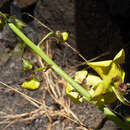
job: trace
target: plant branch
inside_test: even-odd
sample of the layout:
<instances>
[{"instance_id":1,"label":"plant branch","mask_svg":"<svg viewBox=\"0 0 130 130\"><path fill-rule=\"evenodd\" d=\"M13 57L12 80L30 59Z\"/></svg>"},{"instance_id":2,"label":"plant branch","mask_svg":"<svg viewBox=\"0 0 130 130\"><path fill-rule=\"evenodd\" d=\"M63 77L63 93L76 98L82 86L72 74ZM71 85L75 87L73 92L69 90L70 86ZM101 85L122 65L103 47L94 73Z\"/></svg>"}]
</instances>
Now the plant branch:
<instances>
[{"instance_id":1,"label":"plant branch","mask_svg":"<svg viewBox=\"0 0 130 130\"><path fill-rule=\"evenodd\" d=\"M124 121L126 120L121 120L121 119L117 117L117 115L112 112L109 108L105 107L99 107L99 108L103 113L104 111L105 116L106 115L108 119L113 121L114 123L115 121L115 125L116 124L121 128L123 129L121 130L128 130L130 127L130 120Z\"/></svg>"},{"instance_id":2,"label":"plant branch","mask_svg":"<svg viewBox=\"0 0 130 130\"><path fill-rule=\"evenodd\" d=\"M41 48L37 46L22 33L13 23L8 23L8 26L22 39L26 45L27 45L37 54L49 65L50 65L53 70L57 73L69 83L83 96L87 98L88 100L88 102L91 98L90 94L81 86L77 83L69 76L58 66L56 65L54 61L53 61L43 52Z\"/></svg>"}]
</instances>

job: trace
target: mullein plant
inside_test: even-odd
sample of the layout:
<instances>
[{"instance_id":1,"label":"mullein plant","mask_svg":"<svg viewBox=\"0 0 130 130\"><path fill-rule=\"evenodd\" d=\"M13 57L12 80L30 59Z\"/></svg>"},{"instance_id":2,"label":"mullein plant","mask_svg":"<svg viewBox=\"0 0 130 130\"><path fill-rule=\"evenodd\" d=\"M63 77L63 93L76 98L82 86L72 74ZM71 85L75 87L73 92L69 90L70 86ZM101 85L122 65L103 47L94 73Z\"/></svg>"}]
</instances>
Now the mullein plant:
<instances>
[{"instance_id":1,"label":"mullein plant","mask_svg":"<svg viewBox=\"0 0 130 130\"><path fill-rule=\"evenodd\" d=\"M107 105L112 103L119 99L122 103L130 106L130 102L123 96L127 93L127 86L128 86L125 82L124 84L125 73L123 69L119 66L125 62L125 53L124 49L123 49L119 51L119 53L112 59L114 60L110 60L95 62L87 62L87 65L97 72L98 76L97 75L87 74L89 73L85 70L83 70L76 72L74 79L74 80L80 84L88 91L91 96L91 100L88 101L86 97L81 96L79 92L75 91L75 89L68 83L67 82L66 91L67 95L76 103L81 103L83 100L84 99L88 102L93 103L98 106Z\"/></svg>"}]
</instances>

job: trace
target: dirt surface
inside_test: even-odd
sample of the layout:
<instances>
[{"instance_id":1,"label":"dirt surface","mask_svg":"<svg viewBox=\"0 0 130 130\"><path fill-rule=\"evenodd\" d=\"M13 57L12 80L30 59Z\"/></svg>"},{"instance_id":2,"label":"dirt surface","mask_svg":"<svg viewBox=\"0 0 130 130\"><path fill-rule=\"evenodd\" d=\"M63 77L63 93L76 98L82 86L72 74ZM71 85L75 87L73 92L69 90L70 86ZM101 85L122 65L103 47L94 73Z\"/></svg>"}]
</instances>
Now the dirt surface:
<instances>
[{"instance_id":1,"label":"dirt surface","mask_svg":"<svg viewBox=\"0 0 130 130\"><path fill-rule=\"evenodd\" d=\"M2 32L0 32L0 81L5 83L20 91L37 100L43 102L49 107L48 111L59 111L61 115L49 113L49 115L42 113L44 109L36 111L34 115L31 112L37 110L37 107L22 96L16 92L15 93L8 88L0 84L0 116L2 117L6 116L5 112L9 115L13 115L25 113L29 113L22 117L23 120L31 116L31 120L25 121L20 122L21 118L15 117L10 120L4 120L0 119L0 129L7 127L7 124L12 123L6 130L47 130L50 124L53 124L51 128L53 130L92 130L97 128L101 130L114 130L119 129L112 121L106 120L105 115L97 109L94 105L88 104L85 102L82 104L78 105L71 102L70 107L71 109L79 119L85 126L81 127L80 123L77 124L63 116L65 103L64 102L64 106L55 100L51 93L47 87L45 79L41 76L41 73L38 73L37 77L41 80L41 87L36 91L30 91L26 90L21 87L21 83L27 79L32 73L32 71L28 72L24 72L22 69L22 60L20 56L21 48L20 40L14 35L10 29L6 26ZM125 22L118 23L117 21L124 21L129 18L127 17L120 16L120 19L114 19L118 16L113 15L106 3L102 1L100 2L89 0L78 1L72 0L38 0L33 6L29 5L29 7L23 8L21 10L22 14L25 11L30 12L37 18L45 24L53 29L53 30L68 31L70 35L69 42L72 46L78 49L83 55L89 59L101 54L101 53L109 51L110 55L106 55L104 59L113 57L122 47L126 49L126 61L125 68L127 77L126 81L129 82L130 79L129 72L130 71L129 66L130 63L128 59L130 58L129 53L129 38L127 38L129 30L125 31L121 28ZM77 68L73 70L69 68L82 61L75 53L65 45L58 45L54 40L50 47L50 51L51 55L57 64L61 66L68 73L75 72ZM29 22L28 29L23 30L36 44L48 31L38 23L29 19L28 24ZM123 114L123 116L130 116L130 109L124 105L120 105L119 102L110 107L115 110L116 109L118 113ZM29 60L37 67L38 65L38 58L34 55L30 49L26 49L24 56ZM7 12L13 13L9 8ZM74 116L71 115L70 117L75 120ZM65 96L64 96L67 101L70 100ZM58 88L65 85L58 85ZM15 118L19 121L15 123ZM17 18L17 14L15 11L14 13ZM59 97L59 96L57 101L61 101ZM21 16L21 20L22 19L26 18ZM5 8L1 6L2 10ZM57 79L61 80L58 76ZM114 107L118 105L118 108ZM51 117L51 120L47 117Z\"/></svg>"}]
</instances>

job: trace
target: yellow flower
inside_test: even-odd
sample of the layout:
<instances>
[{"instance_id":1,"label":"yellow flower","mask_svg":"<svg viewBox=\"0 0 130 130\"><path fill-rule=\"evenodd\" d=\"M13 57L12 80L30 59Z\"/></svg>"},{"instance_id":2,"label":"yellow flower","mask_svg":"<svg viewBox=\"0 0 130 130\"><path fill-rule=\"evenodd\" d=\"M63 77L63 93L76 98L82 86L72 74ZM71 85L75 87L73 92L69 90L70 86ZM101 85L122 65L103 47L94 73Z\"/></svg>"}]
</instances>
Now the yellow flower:
<instances>
[{"instance_id":1,"label":"yellow flower","mask_svg":"<svg viewBox=\"0 0 130 130\"><path fill-rule=\"evenodd\" d=\"M125 60L125 53L123 49L114 57L114 59L113 60L109 60L96 62L89 62L87 63L90 67L96 71L99 76L92 75L87 73L87 71L78 71L75 75L75 81L76 81L80 84L89 92L92 97L90 101L89 102L93 103L97 105L103 105L110 104L117 100L118 99L123 103L127 105L130 105L130 102L125 99L123 95L125 94L127 87L127 86L124 82L125 73L121 67L120 64L123 64ZM72 99L77 102L82 102L82 98L86 99L88 102L88 100L84 97L78 96L80 95L78 92L74 91L73 87L71 85L69 85L68 85L66 89L67 90L69 89L70 91L66 91L69 96L70 96L68 92L72 92L73 89L73 93L71 93L71 99ZM74 97L73 94L78 95ZM71 88L70 90L70 86L71 86Z\"/></svg>"},{"instance_id":2,"label":"yellow flower","mask_svg":"<svg viewBox=\"0 0 130 130\"><path fill-rule=\"evenodd\" d=\"M83 97L74 89L76 88L74 88L68 83L67 82L66 89L66 93L71 99L74 103L82 103L83 99ZM88 73L87 71L83 70L82 71L78 71L75 75L74 80L80 84L81 84L86 77Z\"/></svg>"},{"instance_id":3,"label":"yellow flower","mask_svg":"<svg viewBox=\"0 0 130 130\"><path fill-rule=\"evenodd\" d=\"M104 93L107 90L111 83L112 79L118 77L118 81L123 82L124 82L125 72L121 69L120 64L123 64L125 59L125 53L123 49L114 57L114 58L115 59L111 60L96 62L89 62L87 63L90 67L94 69L102 79L104 83Z\"/></svg>"},{"instance_id":4,"label":"yellow flower","mask_svg":"<svg viewBox=\"0 0 130 130\"><path fill-rule=\"evenodd\" d=\"M88 65L92 68L98 73L102 80L99 84L96 85L95 90L93 95L93 99L97 99L102 101L99 102L103 102L103 100L105 104L114 102L116 99L117 98L123 103L127 105L130 105L130 102L129 102L125 99L123 95L124 95L124 91L120 90L122 89L126 89L126 84L124 84L124 81L125 73L121 67L120 68L120 64L123 64L125 61L125 53L123 49L113 58L115 59L111 60L96 62L88 62Z\"/></svg>"}]
</instances>

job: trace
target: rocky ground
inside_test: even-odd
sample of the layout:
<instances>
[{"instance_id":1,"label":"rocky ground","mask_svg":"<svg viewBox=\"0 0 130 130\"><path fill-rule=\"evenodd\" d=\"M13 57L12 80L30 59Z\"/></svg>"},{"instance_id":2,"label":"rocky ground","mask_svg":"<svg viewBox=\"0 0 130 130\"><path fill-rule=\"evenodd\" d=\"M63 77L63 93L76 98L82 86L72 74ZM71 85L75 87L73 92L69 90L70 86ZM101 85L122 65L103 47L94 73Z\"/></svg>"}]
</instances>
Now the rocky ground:
<instances>
[{"instance_id":1,"label":"rocky ground","mask_svg":"<svg viewBox=\"0 0 130 130\"><path fill-rule=\"evenodd\" d=\"M124 48L126 52L126 62L124 67L126 72L126 82L129 82L130 78L129 73L130 69L129 68L129 57L130 59L129 52L130 49L129 44L129 15L126 15L129 10L126 5L122 6L127 10L122 9L123 11L123 15L116 6L119 4L114 4L113 8L107 0L105 2L102 0L99 3L95 0L84 0L80 1L70 0L62 1L64 0L26 0L24 1L14 0L12 4L9 0L3 0L0 5L0 10L4 12L12 14L28 23L28 27L23 30L36 44L48 31L37 22L28 17L30 16L22 15L23 12L27 12L31 14L39 20L54 30L68 31L70 35L69 42L72 46L76 48L88 59L93 58L105 52L109 52L110 53L101 59L111 58L122 48ZM8 124L11 123L7 130L43 130L49 128L50 121L52 126L51 129L54 130L84 130L88 129L113 130L119 129L112 121L106 120L105 115L97 109L94 105L88 104L85 102L79 105L71 103L70 108L85 126L83 127L66 118L62 115L58 115L52 116L52 112L49 116L51 117L51 121L49 120L48 115L44 113L42 114L31 116L31 112L37 110L36 106L33 105L19 94L7 88L0 84L0 129L6 128ZM25 90L20 86L22 82L32 74L32 72L24 72L22 69L22 61L20 56L21 48L20 50L21 44L16 44L21 42L13 33L6 25L0 33L0 81L1 81L26 94L39 101L43 101L44 100L50 111L55 109L61 113L64 107L60 103L56 102L44 85L46 83L42 78L42 87L36 91L31 91ZM64 45L59 45L54 42L54 45L51 44L50 52L54 59L56 63L69 73L79 68L72 70L70 68L75 65L82 61L71 49ZM3 121L4 112L11 115L26 113L30 113L23 117L25 119L28 117L35 117L31 120L26 121L11 122L15 118L11 118L10 122L7 120ZM130 116L130 109L127 107L117 102L110 107L118 113L124 116ZM37 58L29 49L25 49L25 57L38 67ZM112 8L118 9L114 12ZM41 73L37 76L41 78ZM39 110L37 113L43 112ZM18 120L22 119L14 117ZM80 67L83 68L84 66Z\"/></svg>"}]
</instances>

